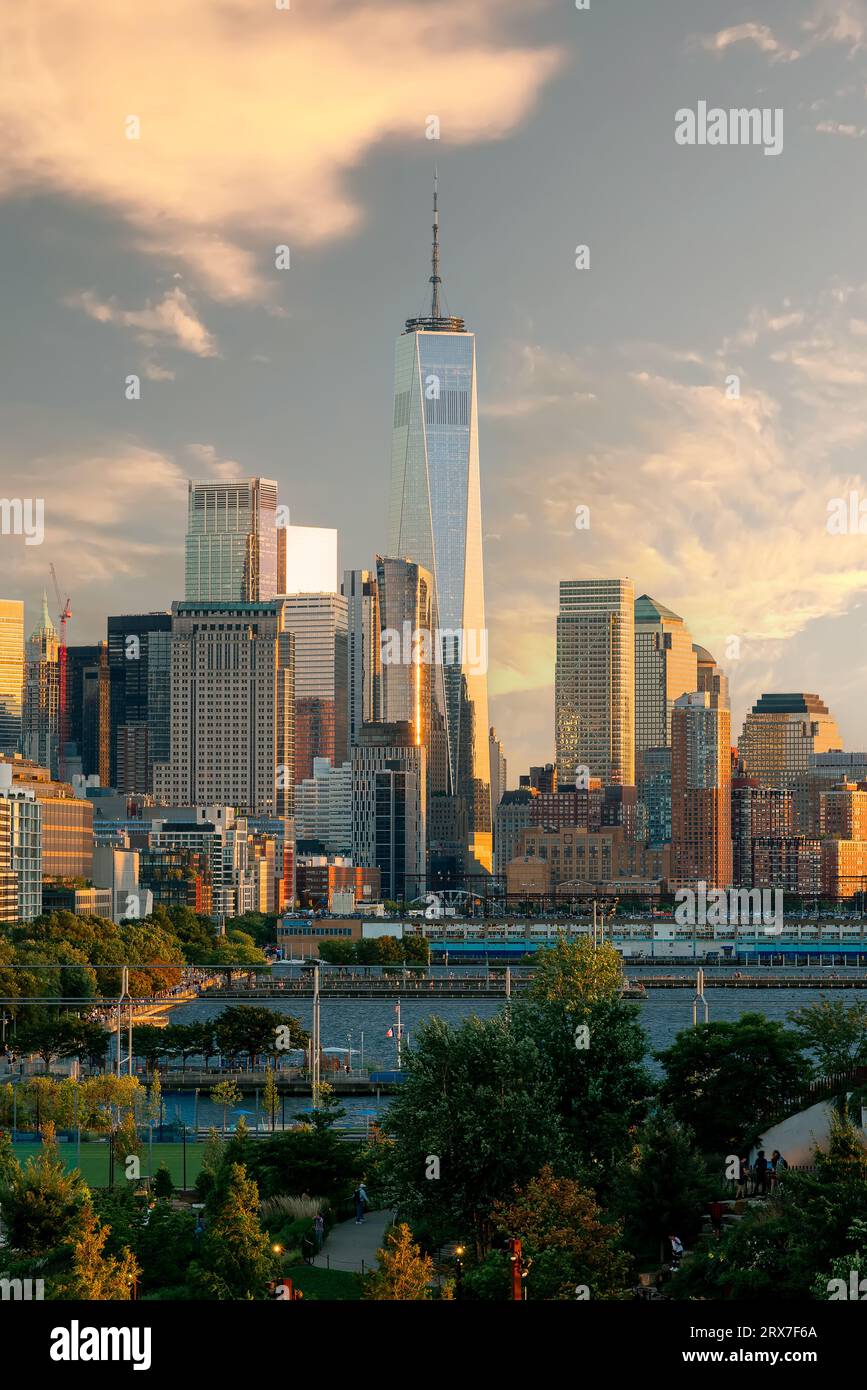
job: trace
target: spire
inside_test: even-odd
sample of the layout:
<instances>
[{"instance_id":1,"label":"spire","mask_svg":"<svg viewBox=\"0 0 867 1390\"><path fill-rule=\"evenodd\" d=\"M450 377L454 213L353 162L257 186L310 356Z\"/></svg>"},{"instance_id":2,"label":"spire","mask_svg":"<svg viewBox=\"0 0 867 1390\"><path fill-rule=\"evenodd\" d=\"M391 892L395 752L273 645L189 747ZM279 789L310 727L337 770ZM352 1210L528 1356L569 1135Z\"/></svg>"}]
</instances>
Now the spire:
<instances>
[{"instance_id":1,"label":"spire","mask_svg":"<svg viewBox=\"0 0 867 1390\"><path fill-rule=\"evenodd\" d=\"M430 277L430 283L432 287L431 308L431 318L437 320L440 316L439 287L441 283L441 278L439 274L439 232L438 209L438 172L435 164L433 195L432 259L432 273Z\"/></svg>"},{"instance_id":2,"label":"spire","mask_svg":"<svg viewBox=\"0 0 867 1390\"><path fill-rule=\"evenodd\" d=\"M46 631L54 630L48 608L47 592L43 589L42 604L42 610L40 624L41 630Z\"/></svg>"}]
</instances>

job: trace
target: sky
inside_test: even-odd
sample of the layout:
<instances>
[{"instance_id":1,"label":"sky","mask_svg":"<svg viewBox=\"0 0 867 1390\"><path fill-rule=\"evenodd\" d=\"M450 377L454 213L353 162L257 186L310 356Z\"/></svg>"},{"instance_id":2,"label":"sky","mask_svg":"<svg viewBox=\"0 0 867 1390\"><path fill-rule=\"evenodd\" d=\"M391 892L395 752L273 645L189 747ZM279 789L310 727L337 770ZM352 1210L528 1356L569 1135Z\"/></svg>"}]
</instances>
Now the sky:
<instances>
[{"instance_id":1,"label":"sky","mask_svg":"<svg viewBox=\"0 0 867 1390\"><path fill-rule=\"evenodd\" d=\"M341 568L369 566L386 544L394 339L428 299L431 176L438 165L445 302L476 333L491 716L509 759L509 778L554 756L553 677L558 581L621 574L677 612L731 677L733 737L761 691L814 690L837 717L847 749L867 747L865 624L867 538L828 525L835 498L867 502L863 462L867 429L867 0L590 0L586 10L564 0L290 0L149 0L148 5L45 0L1 11L0 216L0 492L45 501L44 543L0 535L0 596L25 600L27 631L34 627L52 561L72 608L69 642L97 641L107 614L165 608L182 595L187 478L260 474L277 479L294 524L339 528ZM677 112L699 106L782 111L783 148L676 143ZM128 375L140 376L141 399L126 399Z\"/></svg>"}]
</instances>

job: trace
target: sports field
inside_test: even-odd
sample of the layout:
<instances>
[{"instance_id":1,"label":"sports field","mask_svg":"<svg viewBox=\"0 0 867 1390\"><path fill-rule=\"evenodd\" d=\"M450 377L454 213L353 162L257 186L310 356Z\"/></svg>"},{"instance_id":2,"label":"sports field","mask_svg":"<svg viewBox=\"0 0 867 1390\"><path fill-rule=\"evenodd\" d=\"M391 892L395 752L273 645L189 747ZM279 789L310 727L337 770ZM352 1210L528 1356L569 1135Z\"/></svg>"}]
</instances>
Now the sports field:
<instances>
[{"instance_id":1,"label":"sports field","mask_svg":"<svg viewBox=\"0 0 867 1390\"><path fill-rule=\"evenodd\" d=\"M81 1143L80 1166L75 1143L59 1143L58 1152L68 1170L79 1165L85 1181L92 1187L103 1187L109 1184L109 1147L106 1141ZM154 1142L151 1148L145 1143L139 1152L141 1176L155 1175L161 1163L167 1167L176 1187L183 1186L183 1147L182 1143ZM188 1141L186 1147L186 1185L191 1188L200 1170L204 1144ZM22 1166L30 1156L40 1153L41 1145L34 1142L16 1142L13 1152ZM114 1180L116 1187L126 1181L123 1166L116 1162Z\"/></svg>"}]
</instances>

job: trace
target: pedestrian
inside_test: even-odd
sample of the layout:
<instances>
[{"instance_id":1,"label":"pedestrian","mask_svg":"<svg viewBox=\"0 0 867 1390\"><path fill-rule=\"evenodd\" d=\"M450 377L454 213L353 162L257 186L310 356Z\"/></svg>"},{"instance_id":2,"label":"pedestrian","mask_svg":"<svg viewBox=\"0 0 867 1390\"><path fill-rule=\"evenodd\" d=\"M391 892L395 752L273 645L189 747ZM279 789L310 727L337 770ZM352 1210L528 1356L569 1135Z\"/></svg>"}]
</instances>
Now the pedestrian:
<instances>
[{"instance_id":1,"label":"pedestrian","mask_svg":"<svg viewBox=\"0 0 867 1390\"><path fill-rule=\"evenodd\" d=\"M713 1231L716 1239L719 1240L721 1236L723 1209L722 1203L718 1199L713 1201L709 1205L709 1210Z\"/></svg>"},{"instance_id":2,"label":"pedestrian","mask_svg":"<svg viewBox=\"0 0 867 1390\"><path fill-rule=\"evenodd\" d=\"M362 1224L367 1203L367 1194L363 1182L358 1185L353 1195L355 1210L356 1224Z\"/></svg>"},{"instance_id":3,"label":"pedestrian","mask_svg":"<svg viewBox=\"0 0 867 1390\"><path fill-rule=\"evenodd\" d=\"M324 1242L324 1219L321 1213L318 1213L314 1219L314 1229L317 1254L321 1250Z\"/></svg>"},{"instance_id":4,"label":"pedestrian","mask_svg":"<svg viewBox=\"0 0 867 1390\"><path fill-rule=\"evenodd\" d=\"M673 1269L677 1268L684 1253L683 1243L676 1234L670 1234L668 1239L670 1244L671 1254L670 1262Z\"/></svg>"},{"instance_id":5,"label":"pedestrian","mask_svg":"<svg viewBox=\"0 0 867 1390\"><path fill-rule=\"evenodd\" d=\"M746 1197L748 1190L749 1172L748 1157L741 1157L739 1160L739 1170L735 1194L736 1200Z\"/></svg>"},{"instance_id":6,"label":"pedestrian","mask_svg":"<svg viewBox=\"0 0 867 1390\"><path fill-rule=\"evenodd\" d=\"M768 1188L768 1179L769 1167L768 1162L765 1156L764 1150L760 1150L757 1154L754 1165L755 1190L758 1195L767 1196Z\"/></svg>"},{"instance_id":7,"label":"pedestrian","mask_svg":"<svg viewBox=\"0 0 867 1390\"><path fill-rule=\"evenodd\" d=\"M780 1151L775 1149L772 1154L770 1163L771 1171L771 1187L773 1191L782 1179L782 1175L789 1166L785 1158L781 1155Z\"/></svg>"}]
</instances>

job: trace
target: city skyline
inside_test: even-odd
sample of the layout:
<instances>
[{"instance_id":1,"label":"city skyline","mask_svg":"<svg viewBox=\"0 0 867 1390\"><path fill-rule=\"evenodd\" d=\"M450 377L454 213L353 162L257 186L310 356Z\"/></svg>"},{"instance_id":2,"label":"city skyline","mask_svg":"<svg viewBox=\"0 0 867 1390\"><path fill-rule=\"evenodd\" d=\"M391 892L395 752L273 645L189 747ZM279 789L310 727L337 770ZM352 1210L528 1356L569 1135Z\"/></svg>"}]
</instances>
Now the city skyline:
<instances>
[{"instance_id":1,"label":"city skyline","mask_svg":"<svg viewBox=\"0 0 867 1390\"><path fill-rule=\"evenodd\" d=\"M413 303L424 305L430 179L438 164L449 294L479 334L479 394L491 722L499 728L513 771L553 755L554 614L559 580L620 573L680 615L730 677L734 730L762 691L817 689L836 711L846 747L864 746L861 596L867 583L859 536L827 533L828 503L860 493L866 371L859 194L829 253L823 229L829 190L842 179L855 191L865 122L859 90L867 7L851 3L849 25L835 29L819 0L756 4L730 16L702 1L635 17L540 4L528 41L519 6L480 6L471 50L457 11L446 6L437 25L441 44L460 55L447 80L428 66L424 6L404 6L403 74L386 78L377 110L350 83L310 163L287 179L298 156L280 132L311 93L287 94L277 23L291 23L309 55L328 49L342 78L353 75L352 43L362 44L368 91L371 53L356 15L339 31L312 13L251 17L240 49L210 19L197 38L208 83L229 61L251 101L251 127L236 141L203 85L195 91L208 120L161 119L147 98L152 46L135 43L140 17L92 16L123 61L94 68L92 29L87 60L75 65L36 15L33 41L68 105L57 129L21 135L37 170L27 184L7 151L0 181L6 203L5 253L18 267L7 352L6 489L46 497L44 545L8 538L7 595L25 600L31 632L53 560L73 599L70 644L100 640L105 612L163 610L183 594L183 501L189 477L274 477L296 523L340 530L340 569L369 567L386 546L391 341ZM786 109L785 148L775 160L749 149L692 151L674 142L675 112L702 94L723 105L762 102ZM214 147L244 187L243 211L211 175ZM139 144L123 134L129 84L143 94ZM610 114L604 141L594 139L588 117L600 102ZM170 69L180 63L186 17L164 51ZM142 400L124 399L126 373L141 375ZM274 270L274 247L289 244L291 269ZM590 271L575 270L577 245L590 246ZM364 324L365 360L357 354L351 324ZM603 176L608 158L622 171L615 190ZM575 529L576 507L589 507L590 529ZM169 11L158 3L145 22L160 27ZM740 639L740 657L726 661L727 637ZM430 114L440 114L439 139L428 139ZM740 376L740 398L726 395L731 374ZM76 84L87 79L90 102L76 101ZM20 50L21 78L36 78ZM372 8L384 23L393 5Z\"/></svg>"}]
</instances>

